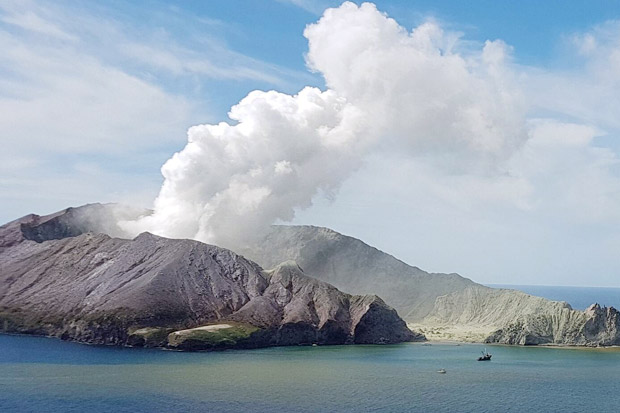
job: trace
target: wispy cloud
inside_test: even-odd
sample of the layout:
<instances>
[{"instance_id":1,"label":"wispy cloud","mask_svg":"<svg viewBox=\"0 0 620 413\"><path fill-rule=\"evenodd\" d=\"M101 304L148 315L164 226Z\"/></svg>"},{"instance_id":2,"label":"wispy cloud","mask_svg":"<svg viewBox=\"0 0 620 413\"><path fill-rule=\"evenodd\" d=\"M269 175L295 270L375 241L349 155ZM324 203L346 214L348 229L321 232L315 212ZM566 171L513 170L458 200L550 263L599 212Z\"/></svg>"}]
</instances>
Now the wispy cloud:
<instances>
[{"instance_id":1,"label":"wispy cloud","mask_svg":"<svg viewBox=\"0 0 620 413\"><path fill-rule=\"evenodd\" d=\"M42 18L36 14L28 11L20 13L1 18L3 22L27 30L53 37L58 39L75 41L77 38L63 31L57 26Z\"/></svg>"},{"instance_id":2,"label":"wispy cloud","mask_svg":"<svg viewBox=\"0 0 620 413\"><path fill-rule=\"evenodd\" d=\"M314 14L318 16L322 14L325 9L329 7L333 7L341 3L341 2L331 0L276 0L277 2L285 4L289 4L300 8L310 13Z\"/></svg>"},{"instance_id":3,"label":"wispy cloud","mask_svg":"<svg viewBox=\"0 0 620 413\"><path fill-rule=\"evenodd\" d=\"M161 190L173 213L160 218L182 236L212 238L214 228L227 236L234 224L244 236L258 218L264 224L299 216L299 222L326 225L360 237L423 267L441 271L458 270L481 280L535 282L545 271L556 276L545 280L562 284L562 276L590 273L594 264L611 275L620 271L616 253L620 247L620 115L620 22L610 21L584 32L566 35L572 60L568 67L525 67L515 64L510 54L520 52L501 41L472 43L432 19L413 28L403 28L370 5L358 7L348 3L308 29L308 63L324 78L330 90L307 89L297 95L273 92L254 92L231 109L233 122L227 126L206 104L209 86L240 84L298 92L300 82L317 80L312 75L266 62L229 47L225 39L239 29L219 20L193 16L181 8L165 5L126 18L126 10L112 10L102 3L7 1L0 4L0 183L5 221L37 204L44 212L82 202L121 199L142 202L152 201L161 178L156 168L184 144L187 126L207 122L190 130L190 143L162 169L170 182ZM332 1L277 0L319 15ZM318 194L333 194L342 183L342 190L333 204L326 204Z\"/></svg>"},{"instance_id":4,"label":"wispy cloud","mask_svg":"<svg viewBox=\"0 0 620 413\"><path fill-rule=\"evenodd\" d=\"M158 169L167 154L177 150L185 138L187 128L193 124L214 118L206 101L216 96L205 96L204 88L212 81L247 82L261 83L276 88L288 86L309 75L259 60L231 49L212 31L227 30L225 23L214 19L189 16L181 11L153 9L141 11L141 16L163 24L158 28L124 16L122 11L106 8L105 4L91 3L88 7L70 2L20 1L8 0L0 3L0 136L0 163L4 172L0 185L4 205L3 214L11 214L9 205L18 205L24 193L49 195L48 205L56 199L68 200L71 196L60 196L60 192L74 194L73 199L80 199L86 188L96 183L101 200L118 199L119 193L92 175L107 176L118 185L128 184L129 192L157 181ZM91 163L101 169L97 175L68 165L42 177L47 166L62 162L78 162L71 155L91 156ZM197 27L189 30L187 41L182 42L164 26L166 14L182 22L190 22ZM124 179L109 166L111 158L115 168L127 171L150 169L152 174L137 173L130 179Z\"/></svg>"},{"instance_id":5,"label":"wispy cloud","mask_svg":"<svg viewBox=\"0 0 620 413\"><path fill-rule=\"evenodd\" d=\"M552 113L558 116L563 116L574 122L592 123L617 135L620 131L620 117L617 109L620 105L620 21L607 21L587 31L566 36L566 59L572 63L570 67L558 70L538 67L524 69L524 86L531 97L532 111Z\"/></svg>"}]
</instances>

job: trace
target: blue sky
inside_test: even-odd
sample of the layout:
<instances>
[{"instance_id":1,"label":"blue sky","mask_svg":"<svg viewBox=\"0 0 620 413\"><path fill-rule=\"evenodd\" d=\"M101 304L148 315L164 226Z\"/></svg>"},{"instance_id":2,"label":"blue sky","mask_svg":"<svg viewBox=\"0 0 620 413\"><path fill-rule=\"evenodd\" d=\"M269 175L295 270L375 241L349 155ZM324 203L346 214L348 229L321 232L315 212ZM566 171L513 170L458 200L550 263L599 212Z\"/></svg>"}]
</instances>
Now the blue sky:
<instances>
[{"instance_id":1,"label":"blue sky","mask_svg":"<svg viewBox=\"0 0 620 413\"><path fill-rule=\"evenodd\" d=\"M429 22L444 31L439 41L455 43L442 52L464 58L474 79L493 83L477 70L485 64L481 53L488 39L506 55L500 66L508 83L489 93L513 93L509 125L522 124L524 132L514 148L495 156L503 160L487 168L488 156L443 146L429 125L413 126L429 140L400 148L403 124L369 148L333 181L317 175L293 206L296 212L293 222L328 226L361 239L429 271L458 272L481 282L541 284L619 286L617 252L620 247L619 105L620 87L620 8L615 1L522 1L377 1L375 6L409 32ZM31 212L42 214L87 202L114 201L151 206L162 185L161 166L187 143L186 130L193 125L226 121L229 110L253 90L275 90L292 96L306 86L331 88L348 99L356 90L342 86L346 77L331 64L340 58L318 48L311 60L321 68L310 72L306 65L310 42L304 35L305 26L316 23L327 7L338 7L341 2L293 0L229 1L212 0L175 2L5 1L0 6L0 135L4 149L0 155L0 221L5 222ZM343 32L314 34L338 43ZM475 107L496 108L497 100L480 100ZM288 221L288 212L277 212L276 221ZM332 85L326 85L325 76L332 76ZM311 196L313 207L307 207L306 197ZM321 158L316 165L330 164ZM480 98L472 94L465 102Z\"/></svg>"}]
</instances>

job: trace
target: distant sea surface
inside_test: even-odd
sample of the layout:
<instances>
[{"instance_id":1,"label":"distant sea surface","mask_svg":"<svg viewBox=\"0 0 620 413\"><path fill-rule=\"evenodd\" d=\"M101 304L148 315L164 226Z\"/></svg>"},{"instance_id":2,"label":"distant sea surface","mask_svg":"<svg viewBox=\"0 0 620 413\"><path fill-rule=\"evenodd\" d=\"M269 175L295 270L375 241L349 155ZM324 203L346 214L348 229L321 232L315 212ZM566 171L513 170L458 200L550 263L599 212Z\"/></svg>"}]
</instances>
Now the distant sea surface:
<instances>
[{"instance_id":1,"label":"distant sea surface","mask_svg":"<svg viewBox=\"0 0 620 413\"><path fill-rule=\"evenodd\" d=\"M266 412L611 412L618 411L620 349L571 349L486 346L493 355L491 362L475 361L484 345L404 343L399 345L294 347L203 353L186 353L158 350L89 346L46 338L0 335L0 412L9 412ZM447 374L437 374L439 368L447 369Z\"/></svg>"},{"instance_id":2,"label":"distant sea surface","mask_svg":"<svg viewBox=\"0 0 620 413\"><path fill-rule=\"evenodd\" d=\"M586 287L564 287L552 286L522 285L487 284L489 287L514 289L522 291L528 294L559 301L566 301L575 309L584 310L592 304L597 303L601 305L610 306L620 309L620 288Z\"/></svg>"}]
</instances>

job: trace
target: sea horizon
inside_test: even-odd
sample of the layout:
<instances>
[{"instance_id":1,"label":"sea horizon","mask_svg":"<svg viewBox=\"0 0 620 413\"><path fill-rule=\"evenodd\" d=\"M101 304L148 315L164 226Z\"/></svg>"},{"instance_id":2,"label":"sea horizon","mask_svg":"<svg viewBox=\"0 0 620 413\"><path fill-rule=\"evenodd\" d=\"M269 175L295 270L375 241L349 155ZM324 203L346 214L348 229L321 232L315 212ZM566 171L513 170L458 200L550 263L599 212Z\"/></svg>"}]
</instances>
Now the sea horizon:
<instances>
[{"instance_id":1,"label":"sea horizon","mask_svg":"<svg viewBox=\"0 0 620 413\"><path fill-rule=\"evenodd\" d=\"M565 286L535 285L508 284L482 284L492 288L499 288L519 290L528 294L545 298L556 301L564 301L568 303L575 309L580 310L584 310L593 304L597 303L602 306L611 306L617 309L620 308L620 287L599 287Z\"/></svg>"}]
</instances>

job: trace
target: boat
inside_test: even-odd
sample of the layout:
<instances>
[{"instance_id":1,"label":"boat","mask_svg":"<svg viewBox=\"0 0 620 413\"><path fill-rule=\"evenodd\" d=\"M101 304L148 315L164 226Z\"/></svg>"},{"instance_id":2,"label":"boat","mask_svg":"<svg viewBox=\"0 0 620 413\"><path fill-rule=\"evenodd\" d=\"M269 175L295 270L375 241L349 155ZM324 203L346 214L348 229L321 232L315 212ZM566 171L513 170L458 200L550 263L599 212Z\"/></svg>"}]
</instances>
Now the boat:
<instances>
[{"instance_id":1,"label":"boat","mask_svg":"<svg viewBox=\"0 0 620 413\"><path fill-rule=\"evenodd\" d=\"M444 374L446 373L446 370L442 368L443 369L438 370L437 373Z\"/></svg>"},{"instance_id":2,"label":"boat","mask_svg":"<svg viewBox=\"0 0 620 413\"><path fill-rule=\"evenodd\" d=\"M482 356L481 356L476 360L481 361L490 361L492 356L492 355L487 352L486 347L485 349L482 353Z\"/></svg>"}]
</instances>

